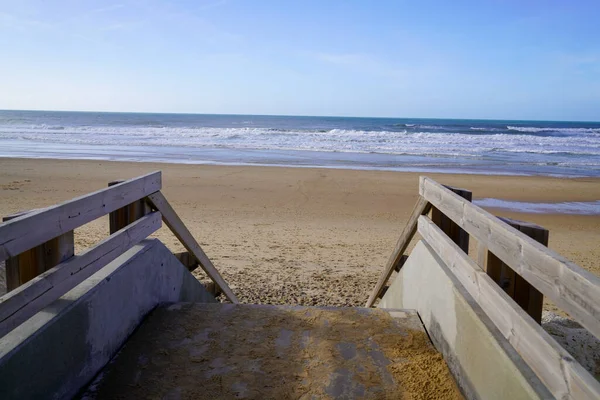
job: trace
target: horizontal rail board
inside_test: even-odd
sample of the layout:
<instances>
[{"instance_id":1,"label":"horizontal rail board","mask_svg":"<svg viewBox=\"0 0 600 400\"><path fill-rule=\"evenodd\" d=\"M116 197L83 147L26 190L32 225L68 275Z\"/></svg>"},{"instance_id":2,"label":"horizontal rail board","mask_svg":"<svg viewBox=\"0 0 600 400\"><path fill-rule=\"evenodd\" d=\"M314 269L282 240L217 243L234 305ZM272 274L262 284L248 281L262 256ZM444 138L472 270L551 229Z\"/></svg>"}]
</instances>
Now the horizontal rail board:
<instances>
[{"instance_id":1,"label":"horizontal rail board","mask_svg":"<svg viewBox=\"0 0 600 400\"><path fill-rule=\"evenodd\" d=\"M418 222L418 231L427 244L432 248L479 305L498 329L556 398L587 399L600 399L600 383L587 371L523 310L468 256L453 242L428 218L421 216Z\"/></svg>"},{"instance_id":2,"label":"horizontal rail board","mask_svg":"<svg viewBox=\"0 0 600 400\"><path fill-rule=\"evenodd\" d=\"M189 253L196 258L200 266L215 283L219 286L226 297L233 303L239 303L239 301L202 249L170 204L161 192L157 192L148 196L147 199L153 207L162 213L163 220L173 233L180 241Z\"/></svg>"},{"instance_id":3,"label":"horizontal rail board","mask_svg":"<svg viewBox=\"0 0 600 400\"><path fill-rule=\"evenodd\" d=\"M147 196L161 189L161 172L159 171L132 179L111 187L67 201L58 205L31 212L0 225L0 262L72 230L95 219Z\"/></svg>"},{"instance_id":4,"label":"horizontal rail board","mask_svg":"<svg viewBox=\"0 0 600 400\"><path fill-rule=\"evenodd\" d=\"M484 210L463 199L429 178L421 177L419 194L479 241L480 245L484 246L533 286L587 329L600 340L600 278L573 263L510 226Z\"/></svg>"},{"instance_id":5,"label":"horizontal rail board","mask_svg":"<svg viewBox=\"0 0 600 400\"><path fill-rule=\"evenodd\" d=\"M383 290L386 283L396 268L402 260L405 251L417 230L417 223L419 216L428 213L432 205L423 198L424 197L419 196L418 200L400 237L379 279L366 304L367 308L372 306Z\"/></svg>"},{"instance_id":6,"label":"horizontal rail board","mask_svg":"<svg viewBox=\"0 0 600 400\"><path fill-rule=\"evenodd\" d=\"M154 212L145 216L110 236L80 255L75 256L38 276L25 284L10 292L0 298L0 338L83 281L161 227L161 212Z\"/></svg>"}]
</instances>

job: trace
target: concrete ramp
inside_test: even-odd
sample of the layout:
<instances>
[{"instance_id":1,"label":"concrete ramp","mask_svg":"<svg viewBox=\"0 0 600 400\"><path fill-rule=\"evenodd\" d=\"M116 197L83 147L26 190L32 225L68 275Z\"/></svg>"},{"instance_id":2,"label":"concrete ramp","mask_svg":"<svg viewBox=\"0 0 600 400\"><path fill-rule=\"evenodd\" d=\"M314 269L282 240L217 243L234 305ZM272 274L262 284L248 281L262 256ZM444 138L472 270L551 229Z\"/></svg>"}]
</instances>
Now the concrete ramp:
<instances>
[{"instance_id":1,"label":"concrete ramp","mask_svg":"<svg viewBox=\"0 0 600 400\"><path fill-rule=\"evenodd\" d=\"M416 246L380 302L378 307L407 307L417 311L435 345L443 354L453 374L466 397L470 399L527 399L552 398L552 396L497 329L444 263L425 241L420 241Z\"/></svg>"},{"instance_id":2,"label":"concrete ramp","mask_svg":"<svg viewBox=\"0 0 600 400\"><path fill-rule=\"evenodd\" d=\"M62 399L71 398L79 392L115 354L147 314L160 303L182 301L209 302L215 300L159 240L154 239L143 241L126 252L0 339L0 399Z\"/></svg>"},{"instance_id":3,"label":"concrete ramp","mask_svg":"<svg viewBox=\"0 0 600 400\"><path fill-rule=\"evenodd\" d=\"M285 306L179 303L155 309L127 342L121 351L88 388L82 398L113 399L159 398L164 399L213 398L412 398L458 398L459 394L440 354L433 348L416 313L412 311L353 308L324 308Z\"/></svg>"}]
</instances>

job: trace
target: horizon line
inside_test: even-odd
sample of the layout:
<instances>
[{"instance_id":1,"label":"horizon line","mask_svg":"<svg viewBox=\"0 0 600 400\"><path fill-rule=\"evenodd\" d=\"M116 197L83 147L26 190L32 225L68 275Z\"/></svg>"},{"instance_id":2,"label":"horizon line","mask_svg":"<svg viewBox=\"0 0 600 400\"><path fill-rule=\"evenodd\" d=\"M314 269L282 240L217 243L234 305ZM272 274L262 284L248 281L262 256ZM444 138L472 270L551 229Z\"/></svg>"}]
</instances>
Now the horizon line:
<instances>
[{"instance_id":1,"label":"horizon line","mask_svg":"<svg viewBox=\"0 0 600 400\"><path fill-rule=\"evenodd\" d=\"M379 116L354 116L332 115L312 115L272 114L257 114L235 113L211 113L189 112L163 112L141 111L108 111L86 110L60 110L38 109L0 109L0 112L8 111L27 112L46 112L69 113L94 113L117 114L146 114L179 115L192 115L245 116L274 117L290 117L313 118L344 118L367 119L409 119L413 120L417 119L428 120L454 120L477 121L509 121L532 122L573 122L596 123L600 124L600 120L560 120L538 119L515 119L483 118L429 117L401 117Z\"/></svg>"}]
</instances>

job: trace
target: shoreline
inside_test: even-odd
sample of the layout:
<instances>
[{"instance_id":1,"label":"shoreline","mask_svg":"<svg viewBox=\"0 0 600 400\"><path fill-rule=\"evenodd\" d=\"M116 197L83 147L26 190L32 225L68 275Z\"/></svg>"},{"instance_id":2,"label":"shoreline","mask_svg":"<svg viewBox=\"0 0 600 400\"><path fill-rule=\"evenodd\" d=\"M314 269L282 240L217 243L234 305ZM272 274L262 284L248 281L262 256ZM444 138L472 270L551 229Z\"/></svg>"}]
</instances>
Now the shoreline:
<instances>
[{"instance_id":1,"label":"shoreline","mask_svg":"<svg viewBox=\"0 0 600 400\"><path fill-rule=\"evenodd\" d=\"M273 163L258 163L203 161L196 160L192 161L153 160L131 159L119 159L103 158L99 156L91 157L52 157L12 156L0 155L0 160L27 160L93 162L146 164L221 167L243 167L305 169L317 169L351 171L363 171L386 172L406 174L464 175L471 176L510 177L534 177L575 180L582 179L594 179L600 181L600 176L588 175L552 174L513 172L499 170L489 170L466 167L463 169L451 167L434 167L430 168L418 167L355 166L345 165L316 165Z\"/></svg>"},{"instance_id":2,"label":"shoreline","mask_svg":"<svg viewBox=\"0 0 600 400\"><path fill-rule=\"evenodd\" d=\"M276 304L363 306L396 242L417 199L419 173L308 168L281 168L250 166L224 166L42 159L0 158L0 214L4 216L19 211L52 205L105 187L109 181L134 177L159 169L163 170L163 192L218 269L243 301ZM600 197L600 178L570 178L435 174L426 174L440 183L472 190L475 199L498 198L516 201L549 203L597 201ZM495 215L536 223L550 230L550 248L591 272L600 275L600 247L600 216L522 213L487 208ZM93 245L108 235L108 218L101 218L75 231L76 252ZM185 250L164 227L155 235L174 251ZM546 304L545 310L555 310L552 304ZM204 279L202 271L198 271L197 278Z\"/></svg>"},{"instance_id":3,"label":"shoreline","mask_svg":"<svg viewBox=\"0 0 600 400\"><path fill-rule=\"evenodd\" d=\"M21 141L10 141L3 141L4 148L0 153L0 158L8 158L121 162L131 162L194 165L277 167L290 168L317 168L368 171L378 171L501 176L546 176L564 178L600 178L600 170L596 168L568 167L556 163L512 161L482 157L457 157L457 155L433 155L402 153L361 152L340 150L272 149L248 148L166 146L114 145L72 145L49 142Z\"/></svg>"}]
</instances>

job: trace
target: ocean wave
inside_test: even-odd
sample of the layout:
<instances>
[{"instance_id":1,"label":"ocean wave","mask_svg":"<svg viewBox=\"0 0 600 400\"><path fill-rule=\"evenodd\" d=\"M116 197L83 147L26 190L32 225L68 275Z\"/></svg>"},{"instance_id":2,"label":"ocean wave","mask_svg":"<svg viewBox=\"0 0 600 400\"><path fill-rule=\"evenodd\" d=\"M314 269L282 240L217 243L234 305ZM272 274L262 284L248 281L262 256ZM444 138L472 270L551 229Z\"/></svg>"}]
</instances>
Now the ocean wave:
<instances>
[{"instance_id":1,"label":"ocean wave","mask_svg":"<svg viewBox=\"0 0 600 400\"><path fill-rule=\"evenodd\" d=\"M501 199L489 198L475 199L473 203L481 207L494 208L520 212L549 214L548 213L568 214L591 215L600 215L600 201L574 202L548 203L541 203L514 201Z\"/></svg>"},{"instance_id":2,"label":"ocean wave","mask_svg":"<svg viewBox=\"0 0 600 400\"><path fill-rule=\"evenodd\" d=\"M65 130L65 127L64 126L56 125L52 125L43 124L39 125L32 125L31 128L33 129L37 129L55 131L60 131Z\"/></svg>"},{"instance_id":3,"label":"ocean wave","mask_svg":"<svg viewBox=\"0 0 600 400\"><path fill-rule=\"evenodd\" d=\"M580 128L558 127L531 127L507 126L506 128L509 130L527 133L551 132L572 133L572 134L583 133L600 134L600 128Z\"/></svg>"},{"instance_id":4,"label":"ocean wave","mask_svg":"<svg viewBox=\"0 0 600 400\"><path fill-rule=\"evenodd\" d=\"M447 128L448 127L437 125L418 125L416 126L420 129L440 130L446 130Z\"/></svg>"},{"instance_id":5,"label":"ocean wave","mask_svg":"<svg viewBox=\"0 0 600 400\"><path fill-rule=\"evenodd\" d=\"M385 154L403 156L463 158L470 159L479 158L533 162L564 162L568 160L576 164L596 162L600 156L600 137L592 135L559 136L533 135L526 132L515 132L499 131L483 135L475 130L471 133L443 132L418 128L394 130L322 129L304 129L241 127L218 128L212 127L85 126L40 125L17 126L0 124L0 140L25 140L29 142L100 146L139 146L276 150Z\"/></svg>"}]
</instances>

